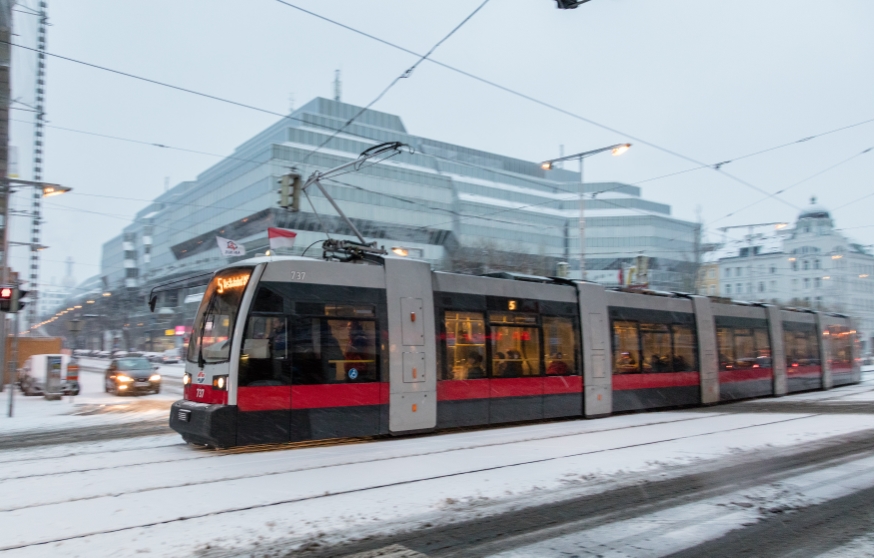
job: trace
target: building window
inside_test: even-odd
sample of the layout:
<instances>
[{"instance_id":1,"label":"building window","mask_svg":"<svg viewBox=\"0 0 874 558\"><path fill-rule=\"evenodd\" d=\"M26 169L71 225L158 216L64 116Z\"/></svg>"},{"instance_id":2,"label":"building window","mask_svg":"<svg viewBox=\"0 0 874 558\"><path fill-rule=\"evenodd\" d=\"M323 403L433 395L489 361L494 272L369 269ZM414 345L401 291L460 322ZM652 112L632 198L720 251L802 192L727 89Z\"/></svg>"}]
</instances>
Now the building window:
<instances>
[{"instance_id":1,"label":"building window","mask_svg":"<svg viewBox=\"0 0 874 558\"><path fill-rule=\"evenodd\" d=\"M709 288L709 295L715 295L715 290L716 292L715 285L710 285Z\"/></svg>"},{"instance_id":2,"label":"building window","mask_svg":"<svg viewBox=\"0 0 874 558\"><path fill-rule=\"evenodd\" d=\"M776 268L775 266L771 266L770 268L770 272L771 274L775 274L776 272Z\"/></svg>"},{"instance_id":3,"label":"building window","mask_svg":"<svg viewBox=\"0 0 874 558\"><path fill-rule=\"evenodd\" d=\"M725 287L725 294L727 295L731 295L732 293L732 285L730 284L726 284Z\"/></svg>"},{"instance_id":4,"label":"building window","mask_svg":"<svg viewBox=\"0 0 874 558\"><path fill-rule=\"evenodd\" d=\"M736 285L736 293L739 294L743 293L743 285L739 283L737 284Z\"/></svg>"},{"instance_id":5,"label":"building window","mask_svg":"<svg viewBox=\"0 0 874 558\"><path fill-rule=\"evenodd\" d=\"M731 277L731 268L726 268L725 271L725 277Z\"/></svg>"},{"instance_id":6,"label":"building window","mask_svg":"<svg viewBox=\"0 0 874 558\"><path fill-rule=\"evenodd\" d=\"M808 260L803 260L802 267L803 270L808 270L809 268L809 264Z\"/></svg>"},{"instance_id":7,"label":"building window","mask_svg":"<svg viewBox=\"0 0 874 558\"><path fill-rule=\"evenodd\" d=\"M792 261L791 264L791 268L793 271L797 271L798 269L797 261Z\"/></svg>"},{"instance_id":8,"label":"building window","mask_svg":"<svg viewBox=\"0 0 874 558\"><path fill-rule=\"evenodd\" d=\"M821 263L820 265L820 260L816 259L815 261L814 259L814 269L820 269Z\"/></svg>"},{"instance_id":9,"label":"building window","mask_svg":"<svg viewBox=\"0 0 874 558\"><path fill-rule=\"evenodd\" d=\"M771 281L770 284L770 288L771 292L775 292L777 289L776 281Z\"/></svg>"},{"instance_id":10,"label":"building window","mask_svg":"<svg viewBox=\"0 0 874 558\"><path fill-rule=\"evenodd\" d=\"M742 276L742 269L741 267L737 267L735 270L736 276L738 277Z\"/></svg>"},{"instance_id":11,"label":"building window","mask_svg":"<svg viewBox=\"0 0 874 558\"><path fill-rule=\"evenodd\" d=\"M820 288L821 286L821 278L818 278L818 277L814 279L814 287L816 288Z\"/></svg>"},{"instance_id":12,"label":"building window","mask_svg":"<svg viewBox=\"0 0 874 558\"><path fill-rule=\"evenodd\" d=\"M804 278L803 281L803 286L805 290L810 288L810 282L809 278Z\"/></svg>"},{"instance_id":13,"label":"building window","mask_svg":"<svg viewBox=\"0 0 874 558\"><path fill-rule=\"evenodd\" d=\"M791 282L792 284L792 290L795 291L797 290L797 279L793 278Z\"/></svg>"},{"instance_id":14,"label":"building window","mask_svg":"<svg viewBox=\"0 0 874 558\"><path fill-rule=\"evenodd\" d=\"M765 283L763 282L759 282L759 292L765 292Z\"/></svg>"},{"instance_id":15,"label":"building window","mask_svg":"<svg viewBox=\"0 0 874 558\"><path fill-rule=\"evenodd\" d=\"M708 277L711 279L715 278L715 269L712 268L708 270Z\"/></svg>"}]
</instances>

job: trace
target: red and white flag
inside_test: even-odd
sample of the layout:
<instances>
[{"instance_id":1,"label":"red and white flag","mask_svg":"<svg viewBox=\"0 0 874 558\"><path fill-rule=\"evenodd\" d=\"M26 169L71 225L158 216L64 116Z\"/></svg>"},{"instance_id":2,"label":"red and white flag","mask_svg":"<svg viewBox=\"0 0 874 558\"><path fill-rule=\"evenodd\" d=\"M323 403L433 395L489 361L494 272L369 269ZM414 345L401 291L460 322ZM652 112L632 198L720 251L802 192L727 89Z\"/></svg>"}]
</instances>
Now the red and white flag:
<instances>
[{"instance_id":1,"label":"red and white flag","mask_svg":"<svg viewBox=\"0 0 874 558\"><path fill-rule=\"evenodd\" d=\"M277 228L272 228L268 228L268 235L270 250L289 249L293 248L297 234L297 233L289 229Z\"/></svg>"}]
</instances>

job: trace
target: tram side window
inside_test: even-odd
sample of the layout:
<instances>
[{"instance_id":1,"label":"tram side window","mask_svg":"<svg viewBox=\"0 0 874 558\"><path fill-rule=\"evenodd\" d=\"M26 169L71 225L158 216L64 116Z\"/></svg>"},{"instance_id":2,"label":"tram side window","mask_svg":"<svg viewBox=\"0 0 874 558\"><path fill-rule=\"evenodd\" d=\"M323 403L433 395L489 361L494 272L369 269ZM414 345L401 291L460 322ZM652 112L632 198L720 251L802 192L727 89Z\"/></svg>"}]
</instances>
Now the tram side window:
<instances>
[{"instance_id":1,"label":"tram side window","mask_svg":"<svg viewBox=\"0 0 874 558\"><path fill-rule=\"evenodd\" d=\"M636 322L621 321L613 321L613 339L614 361L613 370L615 374L632 373L640 372L640 352L638 330Z\"/></svg>"},{"instance_id":2,"label":"tram side window","mask_svg":"<svg viewBox=\"0 0 874 558\"><path fill-rule=\"evenodd\" d=\"M848 368L852 366L852 350L853 342L852 335L847 327L840 326L829 326L829 342L830 348L829 361L832 367L844 368Z\"/></svg>"},{"instance_id":3,"label":"tram side window","mask_svg":"<svg viewBox=\"0 0 874 558\"><path fill-rule=\"evenodd\" d=\"M473 312L445 311L446 353L445 365L441 375L441 380L456 380L477 379L486 378L486 348L485 319L483 313Z\"/></svg>"},{"instance_id":4,"label":"tram side window","mask_svg":"<svg viewBox=\"0 0 874 558\"><path fill-rule=\"evenodd\" d=\"M695 334L690 326L653 323L641 323L630 321L613 321L614 374L678 372L694 371L697 363Z\"/></svg>"},{"instance_id":5,"label":"tram side window","mask_svg":"<svg viewBox=\"0 0 874 558\"><path fill-rule=\"evenodd\" d=\"M288 359L288 337L287 322L285 317L268 316L255 316L250 317L247 324L242 347L239 370L239 385L245 387L274 386L289 385L291 381L290 369Z\"/></svg>"},{"instance_id":6,"label":"tram side window","mask_svg":"<svg viewBox=\"0 0 874 558\"><path fill-rule=\"evenodd\" d=\"M755 342L752 334L752 330L748 328L734 328L734 369L741 369L752 368L755 363L756 358L755 351Z\"/></svg>"},{"instance_id":7,"label":"tram side window","mask_svg":"<svg viewBox=\"0 0 874 558\"><path fill-rule=\"evenodd\" d=\"M376 322L371 320L311 318L298 318L293 328L292 360L293 364L293 384L356 383L378 381L378 354L376 348Z\"/></svg>"},{"instance_id":8,"label":"tram side window","mask_svg":"<svg viewBox=\"0 0 874 558\"><path fill-rule=\"evenodd\" d=\"M695 371L697 367L696 354L697 347L695 335L691 326L684 326L672 325L673 339L673 372Z\"/></svg>"},{"instance_id":9,"label":"tram side window","mask_svg":"<svg viewBox=\"0 0 874 558\"><path fill-rule=\"evenodd\" d=\"M761 328L756 328L753 330L756 355L756 364L762 368L772 368L770 338L767 329Z\"/></svg>"},{"instance_id":10,"label":"tram side window","mask_svg":"<svg viewBox=\"0 0 874 558\"><path fill-rule=\"evenodd\" d=\"M734 353L732 335L732 330L729 328L719 327L717 330L717 343L719 359L719 368L723 370L733 368L734 358Z\"/></svg>"},{"instance_id":11,"label":"tram side window","mask_svg":"<svg viewBox=\"0 0 874 558\"><path fill-rule=\"evenodd\" d=\"M541 375L540 345L540 331L536 325L537 319L536 315L492 313L490 317L492 323L491 327L492 345L492 376L505 378L514 377L537 376Z\"/></svg>"},{"instance_id":12,"label":"tram side window","mask_svg":"<svg viewBox=\"0 0 874 558\"><path fill-rule=\"evenodd\" d=\"M808 331L796 331L788 330L784 328L785 359L787 367L795 367L820 364L818 346L816 336L816 331L812 328Z\"/></svg>"},{"instance_id":13,"label":"tram side window","mask_svg":"<svg viewBox=\"0 0 874 558\"><path fill-rule=\"evenodd\" d=\"M767 330L762 328L719 327L717 331L717 341L719 356L719 365L721 370L751 369L763 367L767 368L771 367L771 354L769 338Z\"/></svg>"},{"instance_id":14,"label":"tram side window","mask_svg":"<svg viewBox=\"0 0 874 558\"><path fill-rule=\"evenodd\" d=\"M661 372L668 372L672 370L672 355L670 330L668 325L662 324L640 324L640 331L642 346L643 358L642 367L644 373Z\"/></svg>"},{"instance_id":15,"label":"tram side window","mask_svg":"<svg viewBox=\"0 0 874 558\"><path fill-rule=\"evenodd\" d=\"M578 375L576 363L576 338L573 319L561 317L543 317L542 324L544 335L544 348L546 355L546 375Z\"/></svg>"},{"instance_id":16,"label":"tram side window","mask_svg":"<svg viewBox=\"0 0 874 558\"><path fill-rule=\"evenodd\" d=\"M283 313L284 309L284 297L265 286L259 286L254 299L253 304L252 312L263 313Z\"/></svg>"}]
</instances>

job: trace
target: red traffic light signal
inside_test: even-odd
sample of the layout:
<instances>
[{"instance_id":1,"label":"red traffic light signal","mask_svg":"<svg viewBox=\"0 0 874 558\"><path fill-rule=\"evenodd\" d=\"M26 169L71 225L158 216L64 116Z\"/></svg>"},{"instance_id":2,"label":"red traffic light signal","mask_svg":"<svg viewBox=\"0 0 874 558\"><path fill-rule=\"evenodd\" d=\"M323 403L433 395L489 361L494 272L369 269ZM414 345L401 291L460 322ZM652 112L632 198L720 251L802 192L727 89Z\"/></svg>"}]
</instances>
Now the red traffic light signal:
<instances>
[{"instance_id":1,"label":"red traffic light signal","mask_svg":"<svg viewBox=\"0 0 874 558\"><path fill-rule=\"evenodd\" d=\"M0 312L6 312L13 313L17 312L24 307L24 303L19 301L19 299L24 297L27 293L26 291L20 291L16 286L4 285L0 285Z\"/></svg>"}]
</instances>

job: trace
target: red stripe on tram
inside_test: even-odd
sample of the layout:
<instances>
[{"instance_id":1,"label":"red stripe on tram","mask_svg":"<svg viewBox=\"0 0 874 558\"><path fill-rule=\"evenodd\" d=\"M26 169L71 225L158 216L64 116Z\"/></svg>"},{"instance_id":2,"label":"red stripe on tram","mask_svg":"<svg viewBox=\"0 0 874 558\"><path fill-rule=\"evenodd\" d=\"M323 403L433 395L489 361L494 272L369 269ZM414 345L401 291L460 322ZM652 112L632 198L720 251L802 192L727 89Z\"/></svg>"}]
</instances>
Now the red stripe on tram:
<instances>
[{"instance_id":1,"label":"red stripe on tram","mask_svg":"<svg viewBox=\"0 0 874 558\"><path fill-rule=\"evenodd\" d=\"M378 382L355 384L324 384L291 386L291 399L292 409L306 409L336 407L365 406L380 405L383 399L383 384Z\"/></svg>"},{"instance_id":2,"label":"red stripe on tram","mask_svg":"<svg viewBox=\"0 0 874 558\"><path fill-rule=\"evenodd\" d=\"M719 370L719 383L733 383L737 382L772 379L774 371L770 368L751 368L739 370Z\"/></svg>"},{"instance_id":3,"label":"red stripe on tram","mask_svg":"<svg viewBox=\"0 0 874 558\"><path fill-rule=\"evenodd\" d=\"M530 396L539 396L543 394L543 378L538 376L527 378L492 378L489 380L490 398L496 398Z\"/></svg>"},{"instance_id":4,"label":"red stripe on tram","mask_svg":"<svg viewBox=\"0 0 874 558\"><path fill-rule=\"evenodd\" d=\"M575 393L582 393L583 382L581 376L544 376L543 393L545 395Z\"/></svg>"},{"instance_id":5,"label":"red stripe on tram","mask_svg":"<svg viewBox=\"0 0 874 558\"><path fill-rule=\"evenodd\" d=\"M261 386L257 387L238 387L237 406L240 411L254 411L285 410L290 408L291 402L291 386Z\"/></svg>"},{"instance_id":6,"label":"red stripe on tram","mask_svg":"<svg viewBox=\"0 0 874 558\"><path fill-rule=\"evenodd\" d=\"M312 385L240 387L238 391L237 405L240 411L256 411L323 408L379 405L388 403L389 391L387 383L372 382L357 384L324 384Z\"/></svg>"},{"instance_id":7,"label":"red stripe on tram","mask_svg":"<svg viewBox=\"0 0 874 558\"><path fill-rule=\"evenodd\" d=\"M489 398L489 379L476 379L474 380L449 380L437 382L437 397L438 401L462 400L473 399L485 399Z\"/></svg>"},{"instance_id":8,"label":"red stripe on tram","mask_svg":"<svg viewBox=\"0 0 874 558\"><path fill-rule=\"evenodd\" d=\"M227 404L227 400L228 392L223 390L214 390L211 385L194 384L190 384L183 387L183 399L190 401L209 404Z\"/></svg>"},{"instance_id":9,"label":"red stripe on tram","mask_svg":"<svg viewBox=\"0 0 874 558\"><path fill-rule=\"evenodd\" d=\"M613 387L613 391L659 388L682 387L699 385L699 373L695 371L693 372L659 373L643 374L617 374L612 377Z\"/></svg>"},{"instance_id":10,"label":"red stripe on tram","mask_svg":"<svg viewBox=\"0 0 874 558\"><path fill-rule=\"evenodd\" d=\"M791 366L787 367L787 376L792 377L820 377L822 374L822 369L820 365L805 365L803 366Z\"/></svg>"}]
</instances>

